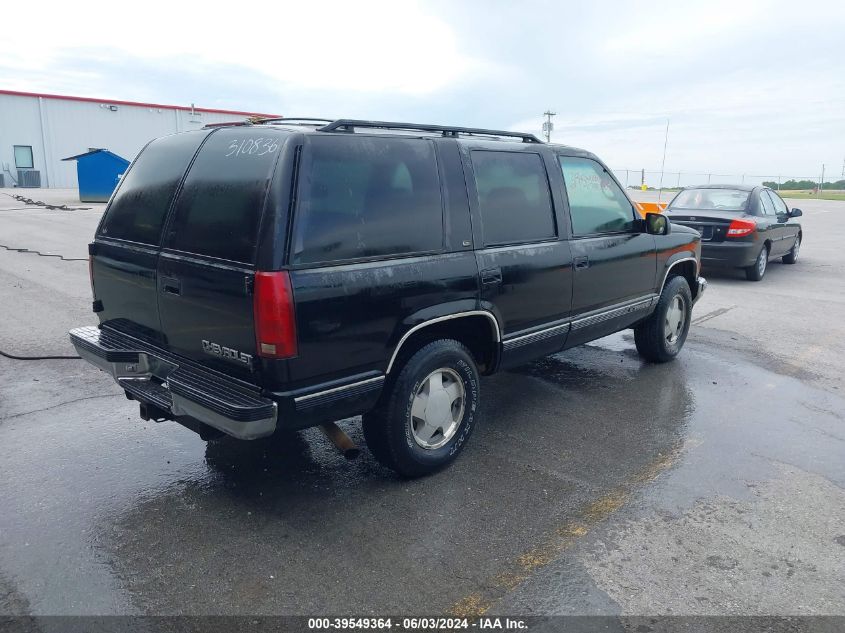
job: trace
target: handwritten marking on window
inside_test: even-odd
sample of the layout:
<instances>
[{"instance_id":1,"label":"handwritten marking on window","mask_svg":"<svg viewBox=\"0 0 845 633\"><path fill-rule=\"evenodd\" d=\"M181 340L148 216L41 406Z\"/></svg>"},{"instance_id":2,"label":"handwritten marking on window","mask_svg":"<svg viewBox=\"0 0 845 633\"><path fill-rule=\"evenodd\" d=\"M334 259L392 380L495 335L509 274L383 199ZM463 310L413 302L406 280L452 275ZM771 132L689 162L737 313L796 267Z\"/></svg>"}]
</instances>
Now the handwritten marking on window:
<instances>
[{"instance_id":1,"label":"handwritten marking on window","mask_svg":"<svg viewBox=\"0 0 845 633\"><path fill-rule=\"evenodd\" d=\"M573 189L595 190L600 188L601 184L600 177L594 172L591 171L586 173L580 173L578 172L570 173L567 184Z\"/></svg>"},{"instance_id":2,"label":"handwritten marking on window","mask_svg":"<svg viewBox=\"0 0 845 633\"><path fill-rule=\"evenodd\" d=\"M279 149L279 143L277 139L260 137L256 139L250 138L240 140L236 139L231 142L228 147L228 152L224 157L255 156L261 156L274 153Z\"/></svg>"}]
</instances>

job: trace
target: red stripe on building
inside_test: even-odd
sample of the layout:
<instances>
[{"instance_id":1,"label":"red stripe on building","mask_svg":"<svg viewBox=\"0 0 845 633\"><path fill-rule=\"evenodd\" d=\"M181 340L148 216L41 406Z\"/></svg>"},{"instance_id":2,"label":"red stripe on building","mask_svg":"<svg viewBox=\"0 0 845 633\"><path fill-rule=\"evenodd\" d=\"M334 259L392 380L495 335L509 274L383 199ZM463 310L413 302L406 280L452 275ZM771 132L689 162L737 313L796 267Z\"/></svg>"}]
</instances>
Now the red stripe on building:
<instances>
[{"instance_id":1,"label":"red stripe on building","mask_svg":"<svg viewBox=\"0 0 845 633\"><path fill-rule=\"evenodd\" d=\"M189 112L193 109L191 107L129 101L62 95L6 90L0 90L0 95L6 95L28 97L85 102L114 105L134 106L139 107L185 111ZM278 117L281 115L231 110L194 107L193 110L197 112L238 115L245 116Z\"/></svg>"}]
</instances>

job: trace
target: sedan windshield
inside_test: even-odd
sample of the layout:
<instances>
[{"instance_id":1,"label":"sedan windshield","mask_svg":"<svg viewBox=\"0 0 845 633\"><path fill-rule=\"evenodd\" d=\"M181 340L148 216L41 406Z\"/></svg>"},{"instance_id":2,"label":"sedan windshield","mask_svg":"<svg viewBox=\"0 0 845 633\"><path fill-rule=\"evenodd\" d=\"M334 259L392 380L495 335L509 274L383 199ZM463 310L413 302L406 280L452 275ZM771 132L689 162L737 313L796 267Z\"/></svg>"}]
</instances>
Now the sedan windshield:
<instances>
[{"instance_id":1,"label":"sedan windshield","mask_svg":"<svg viewBox=\"0 0 845 633\"><path fill-rule=\"evenodd\" d=\"M703 189L688 189L681 191L669 205L674 208L709 210L742 211L745 209L750 193L749 191L729 189Z\"/></svg>"}]
</instances>

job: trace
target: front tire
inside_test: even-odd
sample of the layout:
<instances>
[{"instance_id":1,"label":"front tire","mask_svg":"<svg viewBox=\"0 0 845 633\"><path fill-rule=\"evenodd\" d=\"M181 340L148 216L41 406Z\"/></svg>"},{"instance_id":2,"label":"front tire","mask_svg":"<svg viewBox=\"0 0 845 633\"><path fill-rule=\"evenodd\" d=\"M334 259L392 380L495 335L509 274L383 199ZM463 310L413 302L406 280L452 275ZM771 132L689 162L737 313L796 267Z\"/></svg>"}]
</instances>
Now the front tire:
<instances>
[{"instance_id":1,"label":"front tire","mask_svg":"<svg viewBox=\"0 0 845 633\"><path fill-rule=\"evenodd\" d=\"M469 351L459 342L448 339L431 342L412 355L401 369L395 380L389 383L378 407L363 416L363 431L368 446L378 461L403 476L411 478L429 474L441 469L453 461L464 448L475 426L475 417L480 397L480 386L477 366Z\"/></svg>"},{"instance_id":2,"label":"front tire","mask_svg":"<svg viewBox=\"0 0 845 633\"><path fill-rule=\"evenodd\" d=\"M767 267L769 250L764 244L754 264L745 269L746 277L749 281L758 281L762 280L765 274Z\"/></svg>"},{"instance_id":3,"label":"front tire","mask_svg":"<svg viewBox=\"0 0 845 633\"><path fill-rule=\"evenodd\" d=\"M782 257L782 262L785 264L795 264L797 261L800 248L801 244L801 237L802 236L798 235L795 242L793 246L787 254Z\"/></svg>"},{"instance_id":4,"label":"front tire","mask_svg":"<svg viewBox=\"0 0 845 633\"><path fill-rule=\"evenodd\" d=\"M691 292L687 280L681 276L674 276L666 283L658 301L656 309L648 319L634 329L634 337L637 350L641 357L652 362L663 363L674 359L683 347L690 327L692 304Z\"/></svg>"}]
</instances>

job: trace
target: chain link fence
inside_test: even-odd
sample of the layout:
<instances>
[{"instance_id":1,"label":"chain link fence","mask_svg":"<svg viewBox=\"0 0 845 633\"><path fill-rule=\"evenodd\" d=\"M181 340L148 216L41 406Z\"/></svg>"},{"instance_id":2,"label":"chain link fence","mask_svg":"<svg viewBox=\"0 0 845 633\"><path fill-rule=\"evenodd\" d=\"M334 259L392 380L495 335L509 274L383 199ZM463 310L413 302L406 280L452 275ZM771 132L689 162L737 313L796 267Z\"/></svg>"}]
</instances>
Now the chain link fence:
<instances>
[{"instance_id":1,"label":"chain link fence","mask_svg":"<svg viewBox=\"0 0 845 633\"><path fill-rule=\"evenodd\" d=\"M799 176L784 174L761 175L755 174L737 174L667 171L661 174L660 170L636 169L621 169L611 168L617 178L626 188L640 188L644 183L647 188L669 190L698 185L715 184L735 184L758 185L765 184L774 189L797 190L817 190L821 181L820 175L810 176ZM826 177L823 190L845 190L845 178L830 179Z\"/></svg>"}]
</instances>

